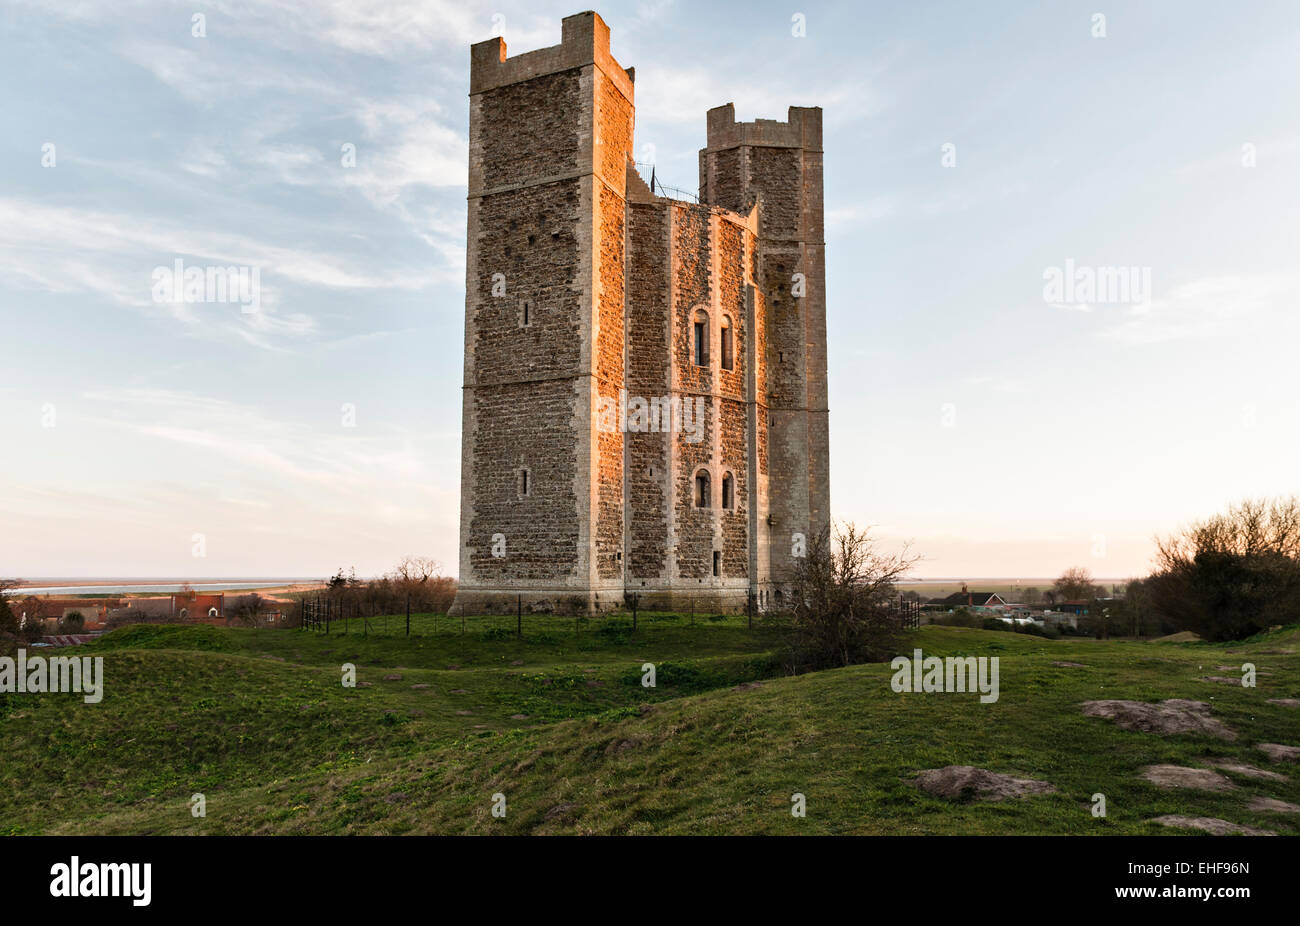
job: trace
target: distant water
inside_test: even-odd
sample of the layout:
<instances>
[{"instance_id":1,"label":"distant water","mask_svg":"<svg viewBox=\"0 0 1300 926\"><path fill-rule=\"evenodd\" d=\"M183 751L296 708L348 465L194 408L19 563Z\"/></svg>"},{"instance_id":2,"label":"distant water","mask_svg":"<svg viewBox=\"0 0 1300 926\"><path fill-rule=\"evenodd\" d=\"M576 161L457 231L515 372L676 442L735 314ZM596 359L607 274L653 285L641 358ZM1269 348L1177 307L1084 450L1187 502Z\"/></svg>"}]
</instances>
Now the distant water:
<instances>
[{"instance_id":1,"label":"distant water","mask_svg":"<svg viewBox=\"0 0 1300 926\"><path fill-rule=\"evenodd\" d=\"M183 583L167 584L118 584L28 587L16 588L10 592L11 596L52 594L57 595L101 594L118 595L122 594L175 593L182 591ZM266 579L238 580L208 583L189 583L189 587L199 592L208 591L212 592L239 589L269 588L318 581L302 578L270 580Z\"/></svg>"}]
</instances>

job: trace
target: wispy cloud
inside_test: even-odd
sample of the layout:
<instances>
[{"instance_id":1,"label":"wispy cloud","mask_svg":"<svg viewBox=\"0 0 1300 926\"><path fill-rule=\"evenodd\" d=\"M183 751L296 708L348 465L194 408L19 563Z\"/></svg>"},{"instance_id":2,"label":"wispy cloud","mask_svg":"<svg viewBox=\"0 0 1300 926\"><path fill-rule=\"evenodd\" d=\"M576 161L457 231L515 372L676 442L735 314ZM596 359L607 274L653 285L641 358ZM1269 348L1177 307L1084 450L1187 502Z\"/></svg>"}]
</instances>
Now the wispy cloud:
<instances>
[{"instance_id":1,"label":"wispy cloud","mask_svg":"<svg viewBox=\"0 0 1300 926\"><path fill-rule=\"evenodd\" d=\"M1121 343L1134 346L1189 339L1205 340L1230 335L1242 335L1249 329L1263 330L1274 324L1272 337L1296 327L1297 311L1300 307L1300 277L1280 274L1226 275L1202 278L1175 286L1165 295L1153 298L1149 305L1130 307L1123 318L1104 331L1104 336Z\"/></svg>"}]
</instances>

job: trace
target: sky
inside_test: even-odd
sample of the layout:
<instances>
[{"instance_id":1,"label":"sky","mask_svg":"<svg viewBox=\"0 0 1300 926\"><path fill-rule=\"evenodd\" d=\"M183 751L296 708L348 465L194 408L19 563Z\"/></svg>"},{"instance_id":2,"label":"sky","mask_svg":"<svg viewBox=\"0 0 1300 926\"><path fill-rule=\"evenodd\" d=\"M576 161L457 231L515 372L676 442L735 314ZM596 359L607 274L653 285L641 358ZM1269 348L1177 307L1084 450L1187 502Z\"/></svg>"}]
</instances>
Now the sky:
<instances>
[{"instance_id":1,"label":"sky","mask_svg":"<svg viewBox=\"0 0 1300 926\"><path fill-rule=\"evenodd\" d=\"M636 151L667 185L695 190L707 108L734 101L738 119L785 118L788 105L823 106L833 516L872 527L885 549L911 542L919 577L1053 576L1073 565L1115 579L1148 571L1155 537L1247 497L1296 493L1300 442L1295 349L1300 345L1300 5L1293 2L1056 2L690 3L655 0L601 5L618 62L636 69ZM511 55L558 43L567 5L397 0L158 2L154 0L4 0L0 15L0 379L0 574L15 576L326 576L341 567L379 575L408 553L457 567L469 44L502 34ZM183 265L257 268L260 303L171 301L165 286L177 259ZM1088 275L1129 286L1084 290Z\"/></svg>"}]
</instances>

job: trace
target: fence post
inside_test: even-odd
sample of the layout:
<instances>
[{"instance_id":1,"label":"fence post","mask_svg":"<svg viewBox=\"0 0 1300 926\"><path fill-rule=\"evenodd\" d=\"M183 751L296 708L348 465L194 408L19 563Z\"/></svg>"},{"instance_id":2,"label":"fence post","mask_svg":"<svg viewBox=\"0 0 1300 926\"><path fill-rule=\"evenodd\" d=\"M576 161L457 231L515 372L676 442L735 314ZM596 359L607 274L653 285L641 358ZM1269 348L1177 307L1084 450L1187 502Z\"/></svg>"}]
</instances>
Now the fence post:
<instances>
[{"instance_id":1,"label":"fence post","mask_svg":"<svg viewBox=\"0 0 1300 926\"><path fill-rule=\"evenodd\" d=\"M639 594L634 592L631 597L633 624L633 631L637 631L637 615L639 600Z\"/></svg>"},{"instance_id":2,"label":"fence post","mask_svg":"<svg viewBox=\"0 0 1300 926\"><path fill-rule=\"evenodd\" d=\"M461 617L462 631L462 635L466 634L465 633L465 606L463 601L462 604L462 612Z\"/></svg>"},{"instance_id":3,"label":"fence post","mask_svg":"<svg viewBox=\"0 0 1300 926\"><path fill-rule=\"evenodd\" d=\"M747 607L746 607L748 623L748 629L752 631L754 596L754 594L752 590L747 593Z\"/></svg>"},{"instance_id":4,"label":"fence post","mask_svg":"<svg viewBox=\"0 0 1300 926\"><path fill-rule=\"evenodd\" d=\"M409 638L410 632L410 595L408 590L406 597L406 620L405 635Z\"/></svg>"},{"instance_id":5,"label":"fence post","mask_svg":"<svg viewBox=\"0 0 1300 926\"><path fill-rule=\"evenodd\" d=\"M522 598L521 594L517 594L517 636L522 638Z\"/></svg>"}]
</instances>

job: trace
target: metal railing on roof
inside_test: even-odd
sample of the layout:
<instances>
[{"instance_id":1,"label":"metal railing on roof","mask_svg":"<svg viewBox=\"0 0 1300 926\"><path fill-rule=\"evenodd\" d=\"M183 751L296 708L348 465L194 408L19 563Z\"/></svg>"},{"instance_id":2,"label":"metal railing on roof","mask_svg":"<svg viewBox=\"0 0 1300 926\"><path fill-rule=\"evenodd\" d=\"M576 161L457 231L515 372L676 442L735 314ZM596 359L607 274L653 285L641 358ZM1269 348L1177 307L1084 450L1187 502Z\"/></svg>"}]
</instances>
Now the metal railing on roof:
<instances>
[{"instance_id":1,"label":"metal railing on roof","mask_svg":"<svg viewBox=\"0 0 1300 926\"><path fill-rule=\"evenodd\" d=\"M698 192L694 193L664 184L657 177L654 164L650 162L634 162L634 165L642 177L650 187L653 194L698 204L699 200Z\"/></svg>"}]
</instances>

